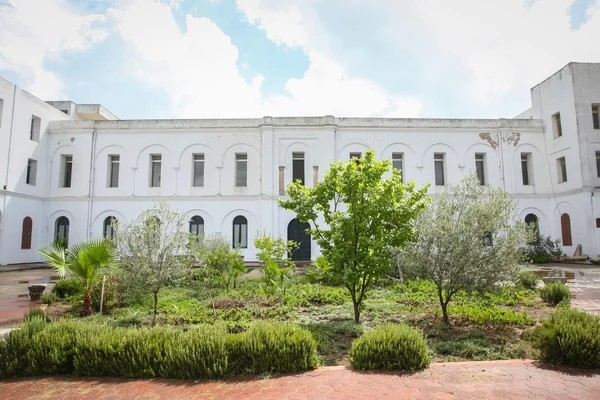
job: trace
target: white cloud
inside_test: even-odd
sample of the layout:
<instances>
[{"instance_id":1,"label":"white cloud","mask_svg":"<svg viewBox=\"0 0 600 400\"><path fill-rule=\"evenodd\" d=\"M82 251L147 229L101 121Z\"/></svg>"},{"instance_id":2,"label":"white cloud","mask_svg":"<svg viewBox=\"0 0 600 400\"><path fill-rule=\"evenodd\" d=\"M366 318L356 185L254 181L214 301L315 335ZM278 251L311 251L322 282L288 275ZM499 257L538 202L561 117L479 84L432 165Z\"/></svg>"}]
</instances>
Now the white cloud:
<instances>
[{"instance_id":1,"label":"white cloud","mask_svg":"<svg viewBox=\"0 0 600 400\"><path fill-rule=\"evenodd\" d=\"M600 51L596 51L600 34L600 20L592 3L587 11L588 21L575 31L570 29L570 16L566 13L573 0L536 1L527 8L522 0L504 0L500 2L486 2L475 0L456 0L451 3L441 0L416 2L418 17L431 33L435 50L439 56L440 65L457 64L467 69L473 75L469 87L474 101L492 101L497 97L516 90L525 92L528 88L540 82L569 62L574 61L600 62ZM595 7L596 11L600 6L599 2Z\"/></svg>"},{"instance_id":2,"label":"white cloud","mask_svg":"<svg viewBox=\"0 0 600 400\"><path fill-rule=\"evenodd\" d=\"M248 83L241 75L237 66L238 50L229 37L211 20L187 15L185 33L181 32L168 5L156 1L140 0L130 0L120 9L111 9L109 13L116 23L116 29L132 52L127 69L131 70L137 78L163 89L170 98L172 107L171 114L188 118L207 117L247 117L295 115L395 115L416 116L420 110L420 104L417 100L392 97L387 94L373 82L348 76L339 64L316 51L309 51L311 64L302 79L289 79L284 94L272 97L264 96L260 90L265 77L257 73ZM301 43L301 39L289 35L280 40L292 43ZM292 18L298 17L292 10Z\"/></svg>"},{"instance_id":3,"label":"white cloud","mask_svg":"<svg viewBox=\"0 0 600 400\"><path fill-rule=\"evenodd\" d=\"M96 28L96 23L103 22L105 18L101 15L93 15L81 16L69 12L65 4L59 0L10 0L7 5L0 5L0 69L12 70L18 72L23 80L23 86L39 97L47 99L55 99L64 97L62 80L43 66L47 59L58 59L61 53L67 51L80 51L88 48L105 37L105 32L100 28Z\"/></svg>"}]
</instances>

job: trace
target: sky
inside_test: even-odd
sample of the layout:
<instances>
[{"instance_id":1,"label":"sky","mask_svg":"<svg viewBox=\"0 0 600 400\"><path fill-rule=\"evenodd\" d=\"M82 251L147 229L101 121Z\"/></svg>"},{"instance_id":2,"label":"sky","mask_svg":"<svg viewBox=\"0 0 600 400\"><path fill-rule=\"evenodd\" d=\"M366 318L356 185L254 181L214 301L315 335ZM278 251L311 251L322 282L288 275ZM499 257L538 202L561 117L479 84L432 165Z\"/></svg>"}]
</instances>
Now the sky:
<instances>
[{"instance_id":1,"label":"sky","mask_svg":"<svg viewBox=\"0 0 600 400\"><path fill-rule=\"evenodd\" d=\"M529 89L570 62L600 62L600 0L90 0L0 0L0 75L44 100L71 100L78 103L100 103L122 119L205 118L240 118L270 116L334 115L340 117L509 118L530 107Z\"/></svg>"}]
</instances>

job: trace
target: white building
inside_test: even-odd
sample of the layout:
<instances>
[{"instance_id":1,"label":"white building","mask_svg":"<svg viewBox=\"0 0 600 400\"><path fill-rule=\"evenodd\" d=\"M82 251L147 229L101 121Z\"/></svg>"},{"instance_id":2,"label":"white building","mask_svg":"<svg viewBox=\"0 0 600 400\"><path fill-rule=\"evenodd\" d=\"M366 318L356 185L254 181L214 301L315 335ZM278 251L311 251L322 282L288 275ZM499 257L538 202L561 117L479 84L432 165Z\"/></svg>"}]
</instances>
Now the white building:
<instances>
[{"instance_id":1,"label":"white building","mask_svg":"<svg viewBox=\"0 0 600 400\"><path fill-rule=\"evenodd\" d=\"M44 102L0 77L0 259L0 264L36 262L42 259L35 249L65 235L71 243L110 234L109 220L129 221L160 197L189 215L192 230L221 234L242 245L246 260L255 260L254 235L262 231L293 240L303 239L304 245L295 258L310 259L319 254L315 243L303 238L291 212L278 208L277 199L285 197L284 188L295 177L312 187L332 161L344 160L373 148L378 158L391 158L407 180L431 184L430 193L439 193L477 167L483 184L502 187L519 201L519 219L538 219L542 233L562 239L564 251L569 255L581 243L584 253L594 255L600 252L600 157L599 107L600 103L600 64L571 63L531 90L532 107L514 119L409 119L316 117L203 120L119 120L102 106L64 102Z\"/></svg>"}]
</instances>

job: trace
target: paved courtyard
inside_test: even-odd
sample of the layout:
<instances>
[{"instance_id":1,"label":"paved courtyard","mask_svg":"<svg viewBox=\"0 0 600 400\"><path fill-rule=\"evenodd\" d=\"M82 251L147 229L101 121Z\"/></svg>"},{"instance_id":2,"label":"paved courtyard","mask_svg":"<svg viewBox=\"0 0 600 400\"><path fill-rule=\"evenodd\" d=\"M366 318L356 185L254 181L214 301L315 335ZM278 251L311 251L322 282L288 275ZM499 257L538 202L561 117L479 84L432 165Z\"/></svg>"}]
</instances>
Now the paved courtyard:
<instances>
[{"instance_id":1,"label":"paved courtyard","mask_svg":"<svg viewBox=\"0 0 600 400\"><path fill-rule=\"evenodd\" d=\"M41 301L30 301L28 295L28 286L31 284L47 284L46 291L50 291L52 286L50 282L50 277L56 275L52 269L42 268L28 269L14 270L7 272L0 272L0 327L15 323L20 321L31 307L38 307L42 306Z\"/></svg>"},{"instance_id":2,"label":"paved courtyard","mask_svg":"<svg viewBox=\"0 0 600 400\"><path fill-rule=\"evenodd\" d=\"M112 378L83 378L65 377L37 378L0 381L0 400L41 399L75 400L80 399L166 399L170 400L187 399L242 399L246 400L293 399L464 399L522 399L591 400L600 398L600 372L588 373L566 369L542 368L530 361L511 360L503 361L439 364L433 364L428 370L414 374L383 372L358 372L342 367L327 367L303 374L278 376L269 378L249 377L210 382L199 382L157 379L147 380L128 380Z\"/></svg>"}]
</instances>

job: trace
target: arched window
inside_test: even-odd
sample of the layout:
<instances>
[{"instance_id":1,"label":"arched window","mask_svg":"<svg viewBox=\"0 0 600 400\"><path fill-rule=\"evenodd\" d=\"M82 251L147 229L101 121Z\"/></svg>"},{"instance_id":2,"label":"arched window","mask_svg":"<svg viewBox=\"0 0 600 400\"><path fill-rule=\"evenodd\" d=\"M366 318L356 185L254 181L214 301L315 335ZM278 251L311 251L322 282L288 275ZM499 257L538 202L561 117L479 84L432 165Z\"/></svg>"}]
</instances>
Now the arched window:
<instances>
[{"instance_id":1,"label":"arched window","mask_svg":"<svg viewBox=\"0 0 600 400\"><path fill-rule=\"evenodd\" d=\"M570 220L570 216L566 213L565 213L561 215L561 224L562 242L563 246L572 246L571 225Z\"/></svg>"},{"instance_id":2,"label":"arched window","mask_svg":"<svg viewBox=\"0 0 600 400\"><path fill-rule=\"evenodd\" d=\"M62 216L56 220L55 235L55 241L64 241L64 244L67 248L69 237L69 227L70 223L67 217Z\"/></svg>"},{"instance_id":3,"label":"arched window","mask_svg":"<svg viewBox=\"0 0 600 400\"><path fill-rule=\"evenodd\" d=\"M32 220L30 217L26 217L23 219L22 228L22 232L21 249L31 249L32 237Z\"/></svg>"},{"instance_id":4,"label":"arched window","mask_svg":"<svg viewBox=\"0 0 600 400\"><path fill-rule=\"evenodd\" d=\"M532 223L536 224L538 223L538 219L536 215L531 213L529 214L527 214L524 220L524 222L528 225L532 224Z\"/></svg>"},{"instance_id":5,"label":"arched window","mask_svg":"<svg viewBox=\"0 0 600 400\"><path fill-rule=\"evenodd\" d=\"M189 224L189 229L190 233L196 236L200 239L204 234L204 221L202 217L197 215L195 215L190 219Z\"/></svg>"},{"instance_id":6,"label":"arched window","mask_svg":"<svg viewBox=\"0 0 600 400\"><path fill-rule=\"evenodd\" d=\"M236 216L233 221L233 247L247 248L248 244L248 226L247 219L242 216Z\"/></svg>"},{"instance_id":7,"label":"arched window","mask_svg":"<svg viewBox=\"0 0 600 400\"><path fill-rule=\"evenodd\" d=\"M103 237L106 238L114 238L115 234L115 230L114 227L117 221L117 219L113 216L109 216L104 220L103 225Z\"/></svg>"}]
</instances>

